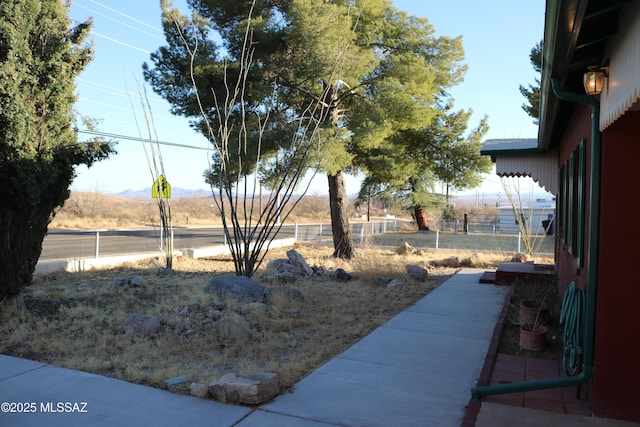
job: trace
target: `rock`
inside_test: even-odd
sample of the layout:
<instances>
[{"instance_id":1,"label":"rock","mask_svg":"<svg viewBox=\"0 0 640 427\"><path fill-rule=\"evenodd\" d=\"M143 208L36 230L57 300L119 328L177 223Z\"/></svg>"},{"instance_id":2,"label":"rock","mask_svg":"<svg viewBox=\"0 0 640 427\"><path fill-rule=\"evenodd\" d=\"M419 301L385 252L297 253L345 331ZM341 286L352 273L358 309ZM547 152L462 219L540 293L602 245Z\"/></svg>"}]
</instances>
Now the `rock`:
<instances>
[{"instance_id":1,"label":"rock","mask_svg":"<svg viewBox=\"0 0 640 427\"><path fill-rule=\"evenodd\" d=\"M531 260L529 256L527 254L523 253L518 253L511 258L511 262L519 262L523 263L530 262Z\"/></svg>"},{"instance_id":2,"label":"rock","mask_svg":"<svg viewBox=\"0 0 640 427\"><path fill-rule=\"evenodd\" d=\"M197 397L204 398L208 397L209 391L208 392L208 387L206 384L198 383L193 383L191 384L190 385L190 394Z\"/></svg>"},{"instance_id":3,"label":"rock","mask_svg":"<svg viewBox=\"0 0 640 427\"><path fill-rule=\"evenodd\" d=\"M125 276L127 277L122 277L115 280L112 286L112 290L117 290L121 288L126 288L130 289L141 288L143 283L142 276Z\"/></svg>"},{"instance_id":4,"label":"rock","mask_svg":"<svg viewBox=\"0 0 640 427\"><path fill-rule=\"evenodd\" d=\"M286 252L287 257L290 263L300 269L304 275L310 276L313 275L313 271L306 261L304 257L294 249L291 249Z\"/></svg>"},{"instance_id":5,"label":"rock","mask_svg":"<svg viewBox=\"0 0 640 427\"><path fill-rule=\"evenodd\" d=\"M404 244L396 249L396 253L402 255L415 253L416 249L410 245L406 242L404 242Z\"/></svg>"},{"instance_id":6,"label":"rock","mask_svg":"<svg viewBox=\"0 0 640 427\"><path fill-rule=\"evenodd\" d=\"M419 266L415 265L407 265L406 268L408 275L415 279L419 281L424 282L427 280L428 271L425 269Z\"/></svg>"},{"instance_id":7,"label":"rock","mask_svg":"<svg viewBox=\"0 0 640 427\"><path fill-rule=\"evenodd\" d=\"M351 275L341 268L337 268L332 274L332 279L338 282L346 282L351 280L352 279L352 275Z\"/></svg>"},{"instance_id":8,"label":"rock","mask_svg":"<svg viewBox=\"0 0 640 427\"><path fill-rule=\"evenodd\" d=\"M453 257L447 258L440 261L440 265L447 267L456 268L460 266L460 262L458 257L454 256Z\"/></svg>"},{"instance_id":9,"label":"rock","mask_svg":"<svg viewBox=\"0 0 640 427\"><path fill-rule=\"evenodd\" d=\"M258 405L269 401L280 393L279 376L275 373L260 373L240 375L229 373L210 383L208 388L209 394L217 400L221 402L237 404Z\"/></svg>"},{"instance_id":10,"label":"rock","mask_svg":"<svg viewBox=\"0 0 640 427\"><path fill-rule=\"evenodd\" d=\"M156 334L160 329L162 325L161 320L157 317L150 316L138 313L135 313L131 315L124 321L123 328L126 332L131 332L135 335L142 336L148 336Z\"/></svg>"},{"instance_id":11,"label":"rock","mask_svg":"<svg viewBox=\"0 0 640 427\"><path fill-rule=\"evenodd\" d=\"M477 253L473 253L470 257L465 258L460 261L460 265L464 267L473 267L479 264L480 258L478 254Z\"/></svg>"},{"instance_id":12,"label":"rock","mask_svg":"<svg viewBox=\"0 0 640 427\"><path fill-rule=\"evenodd\" d=\"M389 289L392 289L404 284L404 281L401 279L397 278L392 280L385 286Z\"/></svg>"},{"instance_id":13,"label":"rock","mask_svg":"<svg viewBox=\"0 0 640 427\"><path fill-rule=\"evenodd\" d=\"M266 268L266 273L273 275L279 275L288 273L294 276L303 274L303 271L297 266L284 259L275 259L268 262Z\"/></svg>"},{"instance_id":14,"label":"rock","mask_svg":"<svg viewBox=\"0 0 640 427\"><path fill-rule=\"evenodd\" d=\"M287 286L281 286L277 287L267 290L267 298L271 300L275 298L287 298L285 299L301 302L299 301L304 301L304 297L302 293L298 290Z\"/></svg>"},{"instance_id":15,"label":"rock","mask_svg":"<svg viewBox=\"0 0 640 427\"><path fill-rule=\"evenodd\" d=\"M374 281L375 285L380 286L387 286L392 280L392 278L390 278L379 276Z\"/></svg>"},{"instance_id":16,"label":"rock","mask_svg":"<svg viewBox=\"0 0 640 427\"><path fill-rule=\"evenodd\" d=\"M221 298L230 298L235 299L241 302L265 302L265 295L264 290L261 285L245 276L237 276L228 274L215 276L203 287L203 292L214 294Z\"/></svg>"}]
</instances>

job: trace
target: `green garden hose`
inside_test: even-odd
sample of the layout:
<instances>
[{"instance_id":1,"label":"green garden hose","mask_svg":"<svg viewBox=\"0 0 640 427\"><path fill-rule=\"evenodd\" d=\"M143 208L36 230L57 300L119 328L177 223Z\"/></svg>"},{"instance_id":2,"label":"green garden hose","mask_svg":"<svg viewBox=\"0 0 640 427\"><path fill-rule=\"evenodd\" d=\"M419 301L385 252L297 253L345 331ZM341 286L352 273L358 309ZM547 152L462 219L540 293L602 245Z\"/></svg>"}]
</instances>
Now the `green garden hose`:
<instances>
[{"instance_id":1,"label":"green garden hose","mask_svg":"<svg viewBox=\"0 0 640 427\"><path fill-rule=\"evenodd\" d=\"M581 331L583 323L585 298L584 293L580 288L577 288L575 282L571 281L564 295L560 318L560 323L564 325L564 340L563 363L565 371L568 376L573 376L578 372L579 364L579 360L582 353L582 348L580 344Z\"/></svg>"}]
</instances>

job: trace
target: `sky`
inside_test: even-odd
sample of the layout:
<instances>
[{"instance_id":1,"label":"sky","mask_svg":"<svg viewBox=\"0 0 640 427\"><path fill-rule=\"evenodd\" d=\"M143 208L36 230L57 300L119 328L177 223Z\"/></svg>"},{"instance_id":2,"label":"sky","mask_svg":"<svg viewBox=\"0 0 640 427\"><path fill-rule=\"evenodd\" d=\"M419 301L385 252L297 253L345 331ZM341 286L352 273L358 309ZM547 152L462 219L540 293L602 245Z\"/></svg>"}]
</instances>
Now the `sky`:
<instances>
[{"instance_id":1,"label":"sky","mask_svg":"<svg viewBox=\"0 0 640 427\"><path fill-rule=\"evenodd\" d=\"M106 133L148 139L148 130L153 129L156 140L184 146L162 144L160 148L166 178L172 186L190 190L207 189L202 173L208 166L211 152L205 138L189 127L187 119L171 115L169 104L153 92L142 76L142 63L150 62L150 54L166 43L161 30L160 0L73 0L69 18L81 22L91 17L94 23L91 38L94 42L95 58L76 79L78 99L76 110L80 113L98 120L97 130ZM543 38L545 3L540 1L491 0L487 2L464 0L435 1L429 0L394 0L394 6L413 15L427 18L434 28L436 36L462 37L468 69L463 82L450 91L456 109L473 110L468 128L475 128L484 115L488 116L489 130L484 139L515 138L537 138L537 127L520 106L526 101L519 91L519 86L533 84L536 76L529 59L530 49ZM151 186L152 180L144 142L121 139L116 147L118 154L89 168L78 166L72 190L113 194L128 190L140 190ZM470 192L495 194L504 191L500 179L494 173L486 175L482 185ZM309 194L328 194L326 176L318 176L312 182ZM141 93L146 95L154 125L148 127L141 105ZM348 194L356 193L359 188L360 177L350 175L346 180ZM542 190L529 179L518 184L535 192ZM174 0L174 5L186 14L190 13L185 0Z\"/></svg>"}]
</instances>

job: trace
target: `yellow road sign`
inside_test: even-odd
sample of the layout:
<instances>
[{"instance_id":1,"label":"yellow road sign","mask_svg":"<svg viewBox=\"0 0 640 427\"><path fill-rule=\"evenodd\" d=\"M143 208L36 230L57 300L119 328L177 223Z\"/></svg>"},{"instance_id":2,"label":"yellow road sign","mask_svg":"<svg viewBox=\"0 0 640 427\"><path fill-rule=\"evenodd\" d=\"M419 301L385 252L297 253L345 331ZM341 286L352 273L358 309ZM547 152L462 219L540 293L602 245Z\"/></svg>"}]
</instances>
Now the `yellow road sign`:
<instances>
[{"instance_id":1,"label":"yellow road sign","mask_svg":"<svg viewBox=\"0 0 640 427\"><path fill-rule=\"evenodd\" d=\"M153 183L152 188L152 198L171 198L171 186L163 175L160 175L157 180Z\"/></svg>"}]
</instances>

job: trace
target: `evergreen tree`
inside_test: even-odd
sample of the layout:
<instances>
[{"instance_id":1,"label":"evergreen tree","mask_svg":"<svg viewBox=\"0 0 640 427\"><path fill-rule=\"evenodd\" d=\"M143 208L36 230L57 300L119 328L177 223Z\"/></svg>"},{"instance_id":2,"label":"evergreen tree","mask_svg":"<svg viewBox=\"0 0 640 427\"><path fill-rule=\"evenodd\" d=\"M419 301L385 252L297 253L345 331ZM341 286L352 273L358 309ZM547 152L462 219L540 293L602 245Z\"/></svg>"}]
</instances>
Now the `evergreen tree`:
<instances>
[{"instance_id":1,"label":"evergreen tree","mask_svg":"<svg viewBox=\"0 0 640 427\"><path fill-rule=\"evenodd\" d=\"M69 187L74 177L76 165L83 164L90 166L93 161L105 158L112 152L110 145L99 140L80 144L73 129L74 79L92 59L92 46L85 44L92 23L86 22L74 26L68 18L69 4L64 4L59 0L13 0L0 3L0 300L11 299L19 295L23 287L31 281L48 226L57 208L61 207L69 195Z\"/></svg>"},{"instance_id":2,"label":"evergreen tree","mask_svg":"<svg viewBox=\"0 0 640 427\"><path fill-rule=\"evenodd\" d=\"M534 119L534 123L538 124L539 115L540 93L540 80L539 77L535 79L535 85L528 84L528 88L520 84L519 89L522 95L527 99L527 103L523 104L522 107L525 112ZM530 50L530 61L535 71L540 75L542 68L542 40Z\"/></svg>"},{"instance_id":3,"label":"evergreen tree","mask_svg":"<svg viewBox=\"0 0 640 427\"><path fill-rule=\"evenodd\" d=\"M491 162L488 157L480 155L481 140L488 130L487 119L483 118L477 127L468 132L468 124L471 114L471 110L452 111L452 105L450 101L437 112L428 125L418 129L409 129L397 132L390 136L384 145L364 151L358 156L367 174L374 182L387 184L387 191L403 195L406 200L410 202L409 209L415 217L420 230L429 230L425 209L429 207L437 207L449 203L450 190L463 190L475 187L480 184L482 174L487 173L491 170ZM444 195L434 193L438 181L447 187Z\"/></svg>"},{"instance_id":4,"label":"evergreen tree","mask_svg":"<svg viewBox=\"0 0 640 427\"><path fill-rule=\"evenodd\" d=\"M426 19L410 16L394 8L390 0L279 0L244 2L233 0L190 0L189 5L196 13L189 19L181 15L163 0L163 22L168 45L158 49L151 57L154 67L144 64L145 77L156 91L173 105L173 112L190 118L194 126L207 135L206 122L213 123L222 115L215 101L228 93L228 76L239 77L242 64L244 34L249 23L251 40L251 68L244 78L248 89L243 103L235 107L237 128L256 126L251 121L268 107L272 109L269 126L262 126L269 132L261 135L262 153L277 153L281 148L275 130L286 129L287 124L311 115L324 129L315 135L321 139L318 159L328 178L335 257L350 258L354 251L347 214L348 201L342 174L360 166L357 147L375 147L385 144L388 136L395 132L426 126L435 114L437 101L449 88L460 82L466 68L462 63L463 52L460 38L435 37L433 29ZM238 161L238 167L248 167L253 161ZM309 111L309 101L316 101L319 108ZM222 45L214 43L214 34L220 35ZM247 144L256 143L248 138Z\"/></svg>"}]
</instances>

